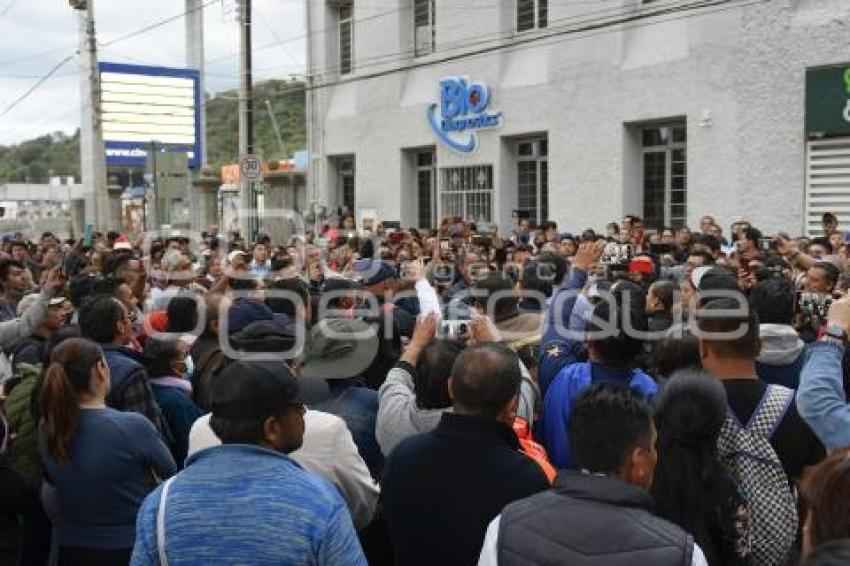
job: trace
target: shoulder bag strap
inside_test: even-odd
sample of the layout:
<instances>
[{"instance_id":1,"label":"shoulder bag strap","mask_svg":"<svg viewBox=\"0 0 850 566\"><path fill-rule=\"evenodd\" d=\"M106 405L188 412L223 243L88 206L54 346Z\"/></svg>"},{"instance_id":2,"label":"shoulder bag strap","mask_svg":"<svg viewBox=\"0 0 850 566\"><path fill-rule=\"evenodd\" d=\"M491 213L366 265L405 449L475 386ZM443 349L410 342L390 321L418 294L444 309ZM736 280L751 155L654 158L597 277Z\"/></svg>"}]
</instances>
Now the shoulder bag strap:
<instances>
[{"instance_id":1,"label":"shoulder bag strap","mask_svg":"<svg viewBox=\"0 0 850 566\"><path fill-rule=\"evenodd\" d=\"M176 476L173 476L165 482L161 493L160 502L157 514L156 525L156 536L159 561L160 566L168 566L168 561L165 546L165 512L168 493L171 485Z\"/></svg>"}]
</instances>

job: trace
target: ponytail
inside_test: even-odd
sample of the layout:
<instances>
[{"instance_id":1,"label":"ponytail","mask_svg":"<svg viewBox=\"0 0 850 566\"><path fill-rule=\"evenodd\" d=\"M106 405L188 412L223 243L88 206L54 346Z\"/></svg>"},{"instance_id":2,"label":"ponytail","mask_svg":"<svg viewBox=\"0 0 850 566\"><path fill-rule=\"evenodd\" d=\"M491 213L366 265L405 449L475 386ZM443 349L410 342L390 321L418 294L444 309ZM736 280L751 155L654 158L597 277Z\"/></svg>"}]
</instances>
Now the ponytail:
<instances>
[{"instance_id":1,"label":"ponytail","mask_svg":"<svg viewBox=\"0 0 850 566\"><path fill-rule=\"evenodd\" d=\"M41 418L41 433L47 455L62 465L70 464L69 446L77 430L79 417L79 395L90 392L92 376L92 370L98 362L103 359L103 352L97 344L89 340L81 338L69 338L61 343L52 351L49 365L45 373L40 398Z\"/></svg>"},{"instance_id":2,"label":"ponytail","mask_svg":"<svg viewBox=\"0 0 850 566\"><path fill-rule=\"evenodd\" d=\"M76 392L68 378L62 365L54 361L48 368L46 373L41 397L42 433L45 442L47 454L60 464L67 465L70 461L68 450L69 443L76 430L79 410Z\"/></svg>"}]
</instances>

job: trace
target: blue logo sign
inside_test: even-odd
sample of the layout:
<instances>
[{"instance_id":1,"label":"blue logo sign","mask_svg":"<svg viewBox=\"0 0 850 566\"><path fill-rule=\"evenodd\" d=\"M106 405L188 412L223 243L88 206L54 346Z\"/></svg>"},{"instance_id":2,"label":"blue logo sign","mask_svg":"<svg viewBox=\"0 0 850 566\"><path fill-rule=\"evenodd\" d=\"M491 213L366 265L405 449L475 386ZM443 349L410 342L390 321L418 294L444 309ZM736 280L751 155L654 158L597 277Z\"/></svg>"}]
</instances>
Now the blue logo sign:
<instances>
[{"instance_id":1,"label":"blue logo sign","mask_svg":"<svg viewBox=\"0 0 850 566\"><path fill-rule=\"evenodd\" d=\"M474 152L479 144L476 130L500 127L502 119L502 112L486 112L490 99L489 87L481 83L470 82L464 77L446 77L440 81L441 101L439 105L435 103L428 108L429 123L441 142L455 151L468 154Z\"/></svg>"}]
</instances>

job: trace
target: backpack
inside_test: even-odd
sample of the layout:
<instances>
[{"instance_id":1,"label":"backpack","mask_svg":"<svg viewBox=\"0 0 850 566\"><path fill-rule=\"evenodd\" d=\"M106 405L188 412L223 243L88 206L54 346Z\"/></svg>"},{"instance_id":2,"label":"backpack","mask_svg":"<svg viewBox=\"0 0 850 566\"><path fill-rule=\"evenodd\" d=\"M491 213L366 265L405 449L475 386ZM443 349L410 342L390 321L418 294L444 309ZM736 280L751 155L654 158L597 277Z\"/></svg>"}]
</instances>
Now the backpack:
<instances>
[{"instance_id":1,"label":"backpack","mask_svg":"<svg viewBox=\"0 0 850 566\"><path fill-rule=\"evenodd\" d=\"M798 525L797 502L782 464L769 441L794 399L794 391L778 385L769 385L757 408L746 425L742 425L729 408L718 442L719 459L723 466L739 485L749 504L752 529L752 553L753 563L763 566L778 566L786 564L797 536Z\"/></svg>"}]
</instances>

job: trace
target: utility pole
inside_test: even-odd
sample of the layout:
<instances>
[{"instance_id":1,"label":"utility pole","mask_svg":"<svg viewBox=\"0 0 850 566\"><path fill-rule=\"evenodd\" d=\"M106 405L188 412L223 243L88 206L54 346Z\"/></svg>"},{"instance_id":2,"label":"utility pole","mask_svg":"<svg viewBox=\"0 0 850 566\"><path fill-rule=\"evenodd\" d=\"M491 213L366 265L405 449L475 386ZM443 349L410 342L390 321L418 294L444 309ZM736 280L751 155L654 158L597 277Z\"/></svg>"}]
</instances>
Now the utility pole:
<instances>
[{"instance_id":1,"label":"utility pole","mask_svg":"<svg viewBox=\"0 0 850 566\"><path fill-rule=\"evenodd\" d=\"M240 161L243 156L253 154L253 106L251 36L251 0L240 0L239 22L240 26L240 80L239 103L239 153ZM251 182L246 179L246 175L240 174L240 229L246 242L252 241L257 220L256 205L256 200Z\"/></svg>"},{"instance_id":2,"label":"utility pole","mask_svg":"<svg viewBox=\"0 0 850 566\"><path fill-rule=\"evenodd\" d=\"M194 179L199 177L207 164L206 113L206 100L204 62L204 5L203 0L185 0L186 62L188 68L197 70L199 74L200 106L194 110L199 113L200 130L198 134L200 138L200 156L196 156L201 164L194 172ZM201 199L205 198L194 189L187 189L188 198L191 205L191 226L198 231L210 228L202 225Z\"/></svg>"},{"instance_id":3,"label":"utility pole","mask_svg":"<svg viewBox=\"0 0 850 566\"><path fill-rule=\"evenodd\" d=\"M83 69L81 76L81 167L85 204L85 223L94 223L95 229L105 232L112 227L106 184L107 174L101 116L101 90L96 45L96 39L93 0L70 0L70 6L78 11L80 38L80 52Z\"/></svg>"},{"instance_id":4,"label":"utility pole","mask_svg":"<svg viewBox=\"0 0 850 566\"><path fill-rule=\"evenodd\" d=\"M284 143L282 137L276 118L276 116L272 108L272 106L269 100L265 100L265 104L274 130L281 154L280 155L280 159L287 159L286 148Z\"/></svg>"}]
</instances>

